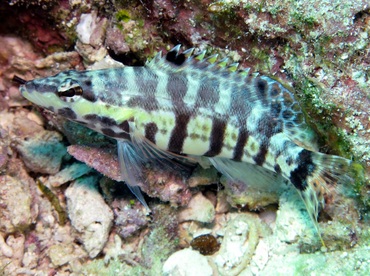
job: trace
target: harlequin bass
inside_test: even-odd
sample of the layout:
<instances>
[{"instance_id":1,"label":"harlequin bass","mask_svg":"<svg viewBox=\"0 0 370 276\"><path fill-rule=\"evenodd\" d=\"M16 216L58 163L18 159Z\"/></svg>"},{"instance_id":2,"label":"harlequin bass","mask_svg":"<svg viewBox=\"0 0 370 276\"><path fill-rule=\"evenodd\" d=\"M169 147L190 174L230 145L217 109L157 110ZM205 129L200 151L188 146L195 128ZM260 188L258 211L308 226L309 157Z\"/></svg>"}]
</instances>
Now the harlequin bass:
<instances>
[{"instance_id":1,"label":"harlequin bass","mask_svg":"<svg viewBox=\"0 0 370 276\"><path fill-rule=\"evenodd\" d=\"M139 199L146 205L137 184L142 181L140 168L147 163L164 162L170 163L187 156L200 156L209 160L211 164L229 179L245 182L270 180L275 178L263 175L280 176L290 182L299 192L316 227L319 209L324 203L323 195L328 185L335 184L341 176L345 174L351 162L341 157L321 153L313 150L313 138L312 131L305 121L304 113L292 92L277 81L267 76L256 74L250 74L248 70L237 70L238 64L229 64L227 59L219 60L215 54L205 59L205 50L195 55L193 48L180 52L179 44L168 52L164 58L160 52L142 67L127 67L85 71L66 71L50 77L28 81L21 85L20 90L23 96L33 103L71 120L77 122L117 140L119 158L122 177Z\"/></svg>"}]
</instances>

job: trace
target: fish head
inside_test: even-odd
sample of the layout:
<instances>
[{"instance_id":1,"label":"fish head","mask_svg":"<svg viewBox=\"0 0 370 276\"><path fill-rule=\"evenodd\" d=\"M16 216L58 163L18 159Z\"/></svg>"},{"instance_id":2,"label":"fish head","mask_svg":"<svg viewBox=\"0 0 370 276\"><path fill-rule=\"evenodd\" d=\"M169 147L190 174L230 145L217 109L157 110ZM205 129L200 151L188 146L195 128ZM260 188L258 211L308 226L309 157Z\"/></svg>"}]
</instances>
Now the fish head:
<instances>
[{"instance_id":1,"label":"fish head","mask_svg":"<svg viewBox=\"0 0 370 276\"><path fill-rule=\"evenodd\" d=\"M74 119L72 114L65 114L67 110L73 111L80 104L86 102L95 102L97 97L94 94L92 88L92 84L85 72L80 72L71 70L69 71L62 72L54 76L36 79L26 82L20 86L20 91L23 96L30 101L35 104L56 113L64 113L62 115L70 119Z\"/></svg>"},{"instance_id":2,"label":"fish head","mask_svg":"<svg viewBox=\"0 0 370 276\"><path fill-rule=\"evenodd\" d=\"M118 139L127 139L128 129L128 125L127 121L133 118L134 110L127 108L124 104L126 99L122 95L119 89L115 89L109 84L111 79L107 77L109 71L105 70L95 71L76 71L72 70L59 73L54 76L26 81L20 86L21 94L27 99L33 103L65 118L82 124L92 129L111 137Z\"/></svg>"}]
</instances>

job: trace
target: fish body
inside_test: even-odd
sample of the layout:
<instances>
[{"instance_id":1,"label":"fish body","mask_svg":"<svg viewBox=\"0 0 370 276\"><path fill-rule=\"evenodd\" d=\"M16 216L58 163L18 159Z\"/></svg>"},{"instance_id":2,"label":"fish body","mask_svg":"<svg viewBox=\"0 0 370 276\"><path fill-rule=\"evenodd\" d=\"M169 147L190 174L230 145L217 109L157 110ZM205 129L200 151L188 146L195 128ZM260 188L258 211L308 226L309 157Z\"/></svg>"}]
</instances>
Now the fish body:
<instances>
[{"instance_id":1,"label":"fish body","mask_svg":"<svg viewBox=\"0 0 370 276\"><path fill-rule=\"evenodd\" d=\"M193 48L180 53L178 45L163 58L160 53L143 67L128 67L89 71L67 71L51 77L30 81L21 86L22 95L34 103L69 119L80 123L117 140L122 176L131 187L135 187L140 173L137 167L147 162L155 162L160 159L170 161L181 156L204 156L222 173L231 179L245 181L257 181L263 178L264 172L255 166L263 167L274 175L280 175L294 185L304 201L312 219L316 221L320 206L324 204L323 195L327 184L335 183L348 168L350 161L343 158L312 151L313 137L312 132L306 123L302 109L292 93L279 82L269 77L238 70L236 64L228 65L225 60L218 61L215 55L204 60L204 52L193 56ZM251 174L256 171L257 177L253 180L245 171Z\"/></svg>"}]
</instances>

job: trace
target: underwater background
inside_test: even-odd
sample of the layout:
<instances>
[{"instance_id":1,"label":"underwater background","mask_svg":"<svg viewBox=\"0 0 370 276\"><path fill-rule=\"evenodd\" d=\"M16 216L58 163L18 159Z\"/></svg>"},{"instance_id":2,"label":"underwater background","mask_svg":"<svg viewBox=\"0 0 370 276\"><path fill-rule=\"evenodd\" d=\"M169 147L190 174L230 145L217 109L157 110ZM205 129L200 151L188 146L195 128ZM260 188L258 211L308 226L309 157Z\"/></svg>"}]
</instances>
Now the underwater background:
<instances>
[{"instance_id":1,"label":"underwater background","mask_svg":"<svg viewBox=\"0 0 370 276\"><path fill-rule=\"evenodd\" d=\"M141 0L113 1L59 0L9 1L1 0L0 6L0 275L311 275L368 275L370 270L370 223L369 219L370 197L370 91L369 87L370 49L370 5L368 1L299 1L285 0L277 1ZM350 181L328 192L325 209L320 212L319 225L326 248L322 245L303 203L296 191L288 186L248 187L231 182L224 188L225 179L213 168L174 172L149 168L145 172L149 185L143 189L152 212L151 216L123 184L114 180L119 178L115 142L95 132L36 107L22 97L13 78L14 74L27 80L49 76L70 69L95 69L128 65L141 66L159 51L165 53L178 43L185 49L192 47L225 57L245 68L273 77L292 88L305 110L309 124L318 134L321 152L343 156L355 162Z\"/></svg>"}]
</instances>

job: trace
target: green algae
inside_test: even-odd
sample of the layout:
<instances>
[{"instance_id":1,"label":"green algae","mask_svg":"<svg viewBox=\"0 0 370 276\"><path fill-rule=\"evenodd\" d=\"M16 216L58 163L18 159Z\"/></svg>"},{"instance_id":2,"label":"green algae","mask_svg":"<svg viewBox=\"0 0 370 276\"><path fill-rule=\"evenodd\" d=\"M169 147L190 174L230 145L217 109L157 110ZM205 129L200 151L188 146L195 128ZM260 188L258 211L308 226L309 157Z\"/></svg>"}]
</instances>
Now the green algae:
<instances>
[{"instance_id":1,"label":"green algae","mask_svg":"<svg viewBox=\"0 0 370 276\"><path fill-rule=\"evenodd\" d=\"M226 4L221 1L209 5L208 9L210 17L213 27L213 31L215 32L218 39L219 40L229 43L236 40L242 36L246 32L242 28L239 20L238 19L237 10L232 6ZM200 18L200 23L205 19Z\"/></svg>"},{"instance_id":2,"label":"green algae","mask_svg":"<svg viewBox=\"0 0 370 276\"><path fill-rule=\"evenodd\" d=\"M272 64L270 57L270 55L267 49L262 49L257 47L259 46L256 46L251 49L251 53L253 57L257 59L259 61L256 65L255 69L262 72L268 72L271 70Z\"/></svg>"},{"instance_id":3,"label":"green algae","mask_svg":"<svg viewBox=\"0 0 370 276\"><path fill-rule=\"evenodd\" d=\"M172 253L176 251L178 242L178 224L175 210L168 206L164 205L157 205L153 211L154 216L153 223L151 227L152 229L149 235L145 239L141 249L142 259L143 257L142 263L148 270L147 272L151 275L162 275L162 268L163 264Z\"/></svg>"},{"instance_id":4,"label":"green algae","mask_svg":"<svg viewBox=\"0 0 370 276\"><path fill-rule=\"evenodd\" d=\"M370 223L370 182L367 178L365 174L365 169L363 165L359 163L354 163L351 168L351 175L353 179L353 189L360 200L359 209L362 215L364 220L366 220Z\"/></svg>"},{"instance_id":5,"label":"green algae","mask_svg":"<svg viewBox=\"0 0 370 276\"><path fill-rule=\"evenodd\" d=\"M38 179L37 178L36 182L39 188L44 195L50 202L58 214L59 219L59 223L62 227L63 226L66 224L67 218L67 213L63 208L60 203L58 197L46 186Z\"/></svg>"},{"instance_id":6,"label":"green algae","mask_svg":"<svg viewBox=\"0 0 370 276\"><path fill-rule=\"evenodd\" d=\"M295 11L290 14L290 15L293 20L292 20L291 24L297 28L299 30L307 27L308 29L312 28L318 23L315 17L307 15L303 13L298 11Z\"/></svg>"},{"instance_id":7,"label":"green algae","mask_svg":"<svg viewBox=\"0 0 370 276\"><path fill-rule=\"evenodd\" d=\"M297 84L297 90L301 92L301 102L303 105L303 107L308 114L311 119L307 121L316 131L324 141L322 141L322 144L329 145L333 149L337 150L337 154L341 154L346 156L348 154L349 144L345 141L343 135L341 138L337 134L339 129L333 125L332 118L334 113L339 107L334 104L330 102L324 102L321 96L323 92L322 88L312 80L302 77L300 78L296 78ZM338 143L332 143L336 141Z\"/></svg>"},{"instance_id":8,"label":"green algae","mask_svg":"<svg viewBox=\"0 0 370 276\"><path fill-rule=\"evenodd\" d=\"M126 23L130 21L131 20L131 16L129 11L124 9L120 10L115 14L115 16L116 20L118 21L122 21Z\"/></svg>"},{"instance_id":9,"label":"green algae","mask_svg":"<svg viewBox=\"0 0 370 276\"><path fill-rule=\"evenodd\" d=\"M144 60L144 51L148 48L154 47L153 43L158 43L153 36L156 32L156 28L149 24L145 24L146 7L141 5L137 7L137 3L134 1L118 1L115 5L117 12L114 13L114 20L113 22L120 31L124 39L125 44L130 48L130 50L136 54L138 58Z\"/></svg>"}]
</instances>

